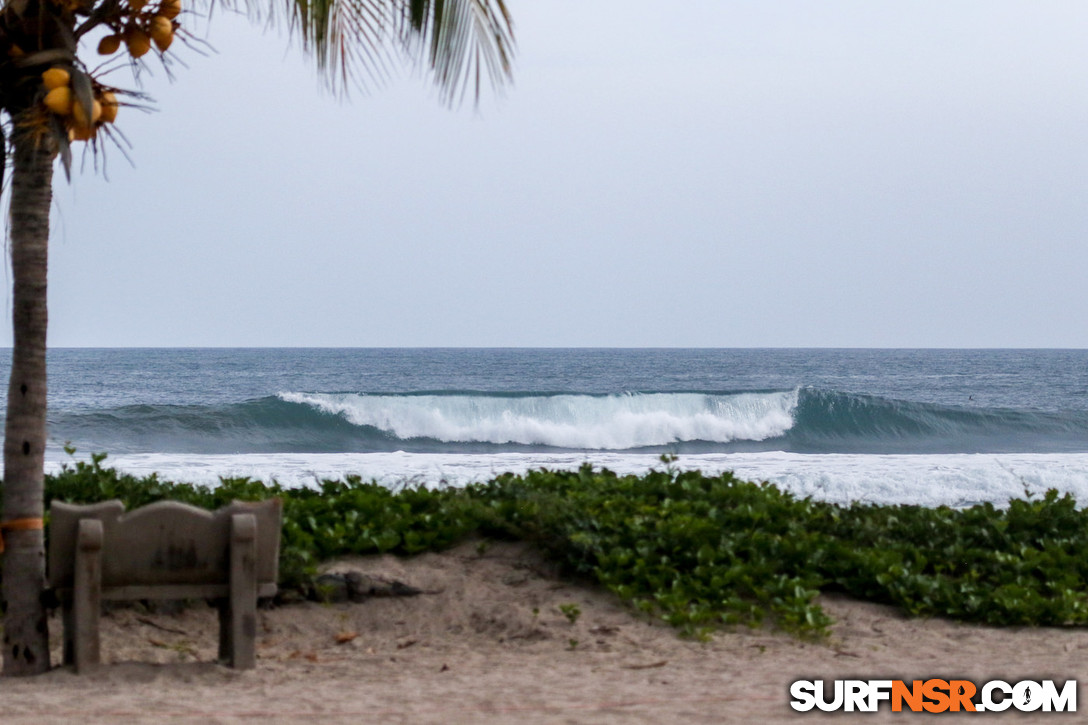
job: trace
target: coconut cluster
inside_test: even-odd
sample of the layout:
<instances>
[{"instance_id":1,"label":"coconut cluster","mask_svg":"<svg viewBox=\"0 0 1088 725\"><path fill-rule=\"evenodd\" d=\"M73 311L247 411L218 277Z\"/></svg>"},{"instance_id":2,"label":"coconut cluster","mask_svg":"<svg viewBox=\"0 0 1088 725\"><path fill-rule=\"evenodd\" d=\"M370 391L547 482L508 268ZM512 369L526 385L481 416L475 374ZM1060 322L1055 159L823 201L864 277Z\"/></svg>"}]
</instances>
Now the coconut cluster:
<instances>
[{"instance_id":1,"label":"coconut cluster","mask_svg":"<svg viewBox=\"0 0 1088 725\"><path fill-rule=\"evenodd\" d=\"M98 52L103 55L110 55L116 52L123 43L132 58L138 58L149 52L153 43L160 52L165 52L173 41L175 33L179 25L175 19L182 11L181 0L162 0L148 8L148 0L127 0L127 8L123 8L115 23L110 23L116 32L102 38L98 46Z\"/></svg>"},{"instance_id":2,"label":"coconut cluster","mask_svg":"<svg viewBox=\"0 0 1088 725\"><path fill-rule=\"evenodd\" d=\"M63 120L71 141L89 141L95 137L98 129L102 124L115 122L118 110L118 101L115 94L96 85L92 88L94 95L89 114L85 104L79 102L71 86L71 73L64 68L54 67L42 73L42 81L46 92L42 102L46 108Z\"/></svg>"}]
</instances>

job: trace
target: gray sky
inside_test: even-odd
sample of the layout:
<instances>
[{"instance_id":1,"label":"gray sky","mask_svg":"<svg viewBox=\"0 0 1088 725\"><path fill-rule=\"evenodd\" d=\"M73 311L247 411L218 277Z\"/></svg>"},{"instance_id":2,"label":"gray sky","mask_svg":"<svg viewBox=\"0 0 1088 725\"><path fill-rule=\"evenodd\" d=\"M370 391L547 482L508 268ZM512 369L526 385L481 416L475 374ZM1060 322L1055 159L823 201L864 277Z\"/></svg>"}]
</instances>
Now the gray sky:
<instances>
[{"instance_id":1,"label":"gray sky","mask_svg":"<svg viewBox=\"0 0 1088 725\"><path fill-rule=\"evenodd\" d=\"M372 94L341 103L321 89L310 63L280 35L220 13L206 36L220 54L206 58L175 46L188 65L172 84L160 69L144 83L160 111L150 115L124 109L117 122L133 144L134 169L114 150L107 183L88 166L68 185L58 176L50 270L51 346L1088 346L1088 4L1078 0L790 1L510 0L519 46L515 84L505 96L452 112L441 107L433 90L409 71ZM116 85L130 85L127 69L109 78Z\"/></svg>"}]
</instances>

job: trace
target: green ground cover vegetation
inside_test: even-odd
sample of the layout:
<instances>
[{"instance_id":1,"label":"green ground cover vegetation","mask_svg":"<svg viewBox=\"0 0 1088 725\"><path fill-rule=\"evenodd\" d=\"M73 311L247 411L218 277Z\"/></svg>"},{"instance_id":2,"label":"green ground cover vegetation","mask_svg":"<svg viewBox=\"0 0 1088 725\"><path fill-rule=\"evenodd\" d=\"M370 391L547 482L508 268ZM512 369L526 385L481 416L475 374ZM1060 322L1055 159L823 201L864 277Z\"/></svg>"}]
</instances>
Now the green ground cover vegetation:
<instances>
[{"instance_id":1,"label":"green ground cover vegetation","mask_svg":"<svg viewBox=\"0 0 1088 725\"><path fill-rule=\"evenodd\" d=\"M522 475L507 474L464 488L406 485L394 490L353 477L297 489L246 479L223 479L219 486L202 486L129 476L103 465L105 456L95 454L89 462L74 462L46 479L46 506L54 499L83 503L119 498L130 509L165 498L214 509L234 499L255 500L278 495L284 502L281 587L307 588L320 561L340 556L390 553L406 556L443 549L473 537L525 540L541 548L571 576L599 582L646 616L661 618L688 635L706 636L722 624L770 624L803 635L822 636L831 622L817 601L817 593L832 591L896 606L914 616L941 616L996 625L1084 625L1088 620L1088 514L1068 495L1025 496L1000 509L987 503L963 509L858 504L844 506L798 498L770 484L741 481L729 473L712 476L667 465L641 476L623 476L587 465L575 471L538 470Z\"/></svg>"}]
</instances>

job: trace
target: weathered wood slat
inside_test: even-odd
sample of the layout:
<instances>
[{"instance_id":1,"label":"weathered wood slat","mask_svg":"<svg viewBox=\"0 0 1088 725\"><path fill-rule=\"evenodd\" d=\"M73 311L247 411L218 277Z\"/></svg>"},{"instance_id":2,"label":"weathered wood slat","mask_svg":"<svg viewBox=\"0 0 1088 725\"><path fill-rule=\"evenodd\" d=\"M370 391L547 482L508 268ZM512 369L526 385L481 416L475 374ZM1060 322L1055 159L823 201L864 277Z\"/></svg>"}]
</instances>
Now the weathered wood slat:
<instances>
[{"instance_id":1,"label":"weathered wood slat","mask_svg":"<svg viewBox=\"0 0 1088 725\"><path fill-rule=\"evenodd\" d=\"M52 503L49 533L49 584L55 588L70 587L75 564L71 557L76 541L78 521L85 517L102 521L104 535L102 587L169 584L225 583L224 574L228 569L230 518L237 513L251 513L257 518L258 582L275 582L277 574L282 504L277 498L259 502L235 502L214 512L173 501L160 501L126 513L123 504L116 500L85 506L56 502Z\"/></svg>"}]
</instances>

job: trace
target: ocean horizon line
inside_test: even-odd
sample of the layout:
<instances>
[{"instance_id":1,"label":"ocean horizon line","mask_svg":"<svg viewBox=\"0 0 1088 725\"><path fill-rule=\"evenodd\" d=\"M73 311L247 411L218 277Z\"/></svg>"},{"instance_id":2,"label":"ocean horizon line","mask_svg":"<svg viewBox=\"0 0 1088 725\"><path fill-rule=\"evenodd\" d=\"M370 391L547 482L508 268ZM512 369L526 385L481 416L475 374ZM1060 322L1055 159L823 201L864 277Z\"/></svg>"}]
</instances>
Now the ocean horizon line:
<instances>
[{"instance_id":1,"label":"ocean horizon line","mask_svg":"<svg viewBox=\"0 0 1088 725\"><path fill-rule=\"evenodd\" d=\"M875 346L797 345L714 346L652 345L647 346L529 345L276 345L106 345L57 345L47 347L51 351L71 350L84 351L107 350L141 351L188 350L194 351L271 350L320 350L341 351L350 350L383 351L403 350L468 351L573 351L764 351L863 351L920 352L933 351L956 352L990 351L997 352L1069 352L1088 351L1088 347L1038 346ZM0 351L12 351L11 345L0 345Z\"/></svg>"}]
</instances>

